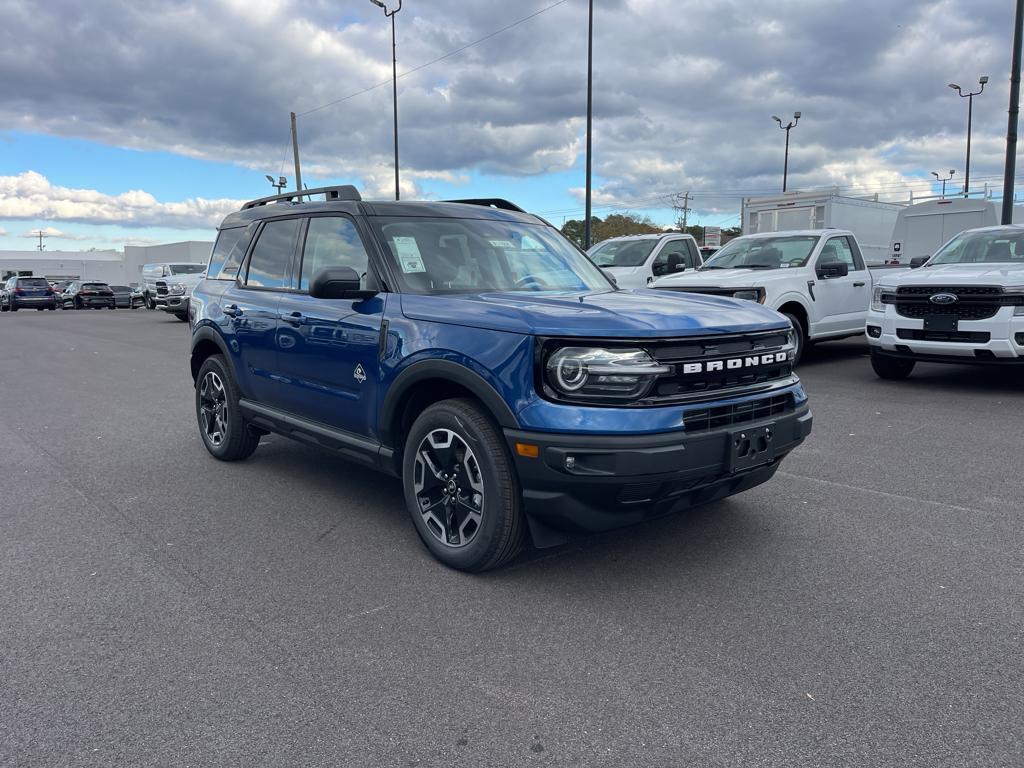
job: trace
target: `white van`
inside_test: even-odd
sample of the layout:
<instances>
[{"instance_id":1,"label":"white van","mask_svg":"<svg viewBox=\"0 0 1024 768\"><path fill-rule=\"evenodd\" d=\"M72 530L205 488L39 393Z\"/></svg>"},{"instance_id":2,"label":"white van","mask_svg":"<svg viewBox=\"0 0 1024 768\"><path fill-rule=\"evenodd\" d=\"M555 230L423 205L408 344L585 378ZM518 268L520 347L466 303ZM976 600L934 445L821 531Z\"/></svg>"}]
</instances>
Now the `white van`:
<instances>
[{"instance_id":1,"label":"white van","mask_svg":"<svg viewBox=\"0 0 1024 768\"><path fill-rule=\"evenodd\" d=\"M594 263L611 275L619 288L644 288L649 286L656 278L696 268L704 261L694 236L677 232L668 233L627 236L610 238L591 247L587 254Z\"/></svg>"},{"instance_id":2,"label":"white van","mask_svg":"<svg viewBox=\"0 0 1024 768\"><path fill-rule=\"evenodd\" d=\"M961 197L931 200L908 206L899 212L893 231L889 256L889 264L910 264L914 258L921 263L956 235L965 230L998 225L999 221L999 212L995 203L991 199Z\"/></svg>"}]
</instances>

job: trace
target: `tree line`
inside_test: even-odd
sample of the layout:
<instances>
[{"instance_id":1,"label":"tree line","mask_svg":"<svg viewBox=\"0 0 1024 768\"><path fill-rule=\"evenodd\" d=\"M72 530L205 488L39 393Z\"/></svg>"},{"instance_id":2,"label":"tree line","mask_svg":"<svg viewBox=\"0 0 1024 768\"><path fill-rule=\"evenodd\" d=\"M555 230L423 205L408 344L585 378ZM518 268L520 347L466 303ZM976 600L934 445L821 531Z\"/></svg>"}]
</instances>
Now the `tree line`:
<instances>
[{"instance_id":1,"label":"tree line","mask_svg":"<svg viewBox=\"0 0 1024 768\"><path fill-rule=\"evenodd\" d=\"M684 228L675 228L667 229L654 223L649 217L631 213L610 214L603 219L596 217L591 217L591 233L592 245L609 238L629 235L648 234L658 234L668 231L681 231L694 236L698 243L703 243L704 226L698 225L689 225ZM573 219L565 222L561 229L562 234L583 248L585 232L585 221ZM723 241L741 234L738 227L722 229Z\"/></svg>"}]
</instances>

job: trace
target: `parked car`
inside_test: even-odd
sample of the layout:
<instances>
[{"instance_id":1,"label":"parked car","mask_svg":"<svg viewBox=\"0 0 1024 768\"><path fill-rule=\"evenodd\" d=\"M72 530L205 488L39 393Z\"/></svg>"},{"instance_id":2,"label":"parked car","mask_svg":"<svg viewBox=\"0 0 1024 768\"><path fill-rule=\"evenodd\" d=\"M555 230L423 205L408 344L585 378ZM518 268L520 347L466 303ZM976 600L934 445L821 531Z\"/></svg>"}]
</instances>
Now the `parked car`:
<instances>
[{"instance_id":1,"label":"parked car","mask_svg":"<svg viewBox=\"0 0 1024 768\"><path fill-rule=\"evenodd\" d=\"M116 305L115 295L108 284L94 281L73 281L67 287L61 297L62 306L66 309L106 308L115 309Z\"/></svg>"},{"instance_id":2,"label":"parked car","mask_svg":"<svg viewBox=\"0 0 1024 768\"><path fill-rule=\"evenodd\" d=\"M588 252L590 259L609 274L620 288L645 288L659 277L699 267L703 260L696 241L691 235L678 233L664 233L610 238L592 247Z\"/></svg>"},{"instance_id":3,"label":"parked car","mask_svg":"<svg viewBox=\"0 0 1024 768\"><path fill-rule=\"evenodd\" d=\"M882 275L874 289L866 326L872 365L877 375L885 379L901 379L909 376L918 361L934 362L1024 365L1024 225L1010 225L973 229L960 233L939 249L921 268Z\"/></svg>"},{"instance_id":4,"label":"parked car","mask_svg":"<svg viewBox=\"0 0 1024 768\"><path fill-rule=\"evenodd\" d=\"M809 435L812 421L805 392L793 370L794 339L787 319L749 300L645 290L620 290L552 226L506 201L418 202L363 202L353 186L303 192L328 198L325 202L295 202L288 194L253 201L223 220L206 277L192 292L191 370L198 428L207 451L224 462L245 459L255 451L262 435L273 432L308 442L401 478L413 526L431 554L453 568L476 571L498 566L516 555L528 531L537 547L561 543L579 531L607 530L735 494L770 480L786 455Z\"/></svg>"},{"instance_id":5,"label":"parked car","mask_svg":"<svg viewBox=\"0 0 1024 768\"><path fill-rule=\"evenodd\" d=\"M135 293L131 287L126 285L111 285L110 287L114 295L116 307L132 309L139 307L144 306L144 299L141 292Z\"/></svg>"},{"instance_id":6,"label":"parked car","mask_svg":"<svg viewBox=\"0 0 1024 768\"><path fill-rule=\"evenodd\" d=\"M200 263L154 263L144 265L143 270L143 288L145 304L148 309L155 309L166 304L171 286L178 285L193 284L200 279L207 265Z\"/></svg>"},{"instance_id":7,"label":"parked car","mask_svg":"<svg viewBox=\"0 0 1024 768\"><path fill-rule=\"evenodd\" d=\"M204 271L184 276L177 277L167 287L167 293L163 304L159 307L164 311L174 315L181 321L188 321L189 299L193 289L205 276L205 264Z\"/></svg>"},{"instance_id":8,"label":"parked car","mask_svg":"<svg viewBox=\"0 0 1024 768\"><path fill-rule=\"evenodd\" d=\"M47 310L56 310L58 298L44 277L24 277L12 276L5 281L3 289L0 293L0 311L16 311L20 309L33 308L40 311Z\"/></svg>"},{"instance_id":9,"label":"parked car","mask_svg":"<svg viewBox=\"0 0 1024 768\"><path fill-rule=\"evenodd\" d=\"M754 301L785 314L796 331L797 346L796 359L800 360L807 343L862 335L871 295L872 273L866 266L856 238L850 230L800 230L743 236L732 240L724 246L698 270L658 279L652 288L731 297Z\"/></svg>"}]
</instances>

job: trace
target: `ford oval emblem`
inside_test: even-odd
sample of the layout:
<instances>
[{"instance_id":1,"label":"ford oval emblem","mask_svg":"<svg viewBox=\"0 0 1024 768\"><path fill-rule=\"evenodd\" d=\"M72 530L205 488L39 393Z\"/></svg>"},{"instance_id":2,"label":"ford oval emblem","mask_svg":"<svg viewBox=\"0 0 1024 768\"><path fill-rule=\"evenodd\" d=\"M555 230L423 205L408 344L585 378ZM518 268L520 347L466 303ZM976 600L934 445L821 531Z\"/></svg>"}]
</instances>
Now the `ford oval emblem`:
<instances>
[{"instance_id":1,"label":"ford oval emblem","mask_svg":"<svg viewBox=\"0 0 1024 768\"><path fill-rule=\"evenodd\" d=\"M938 293L930 296L930 302L939 305L950 305L958 302L958 296L951 293Z\"/></svg>"}]
</instances>

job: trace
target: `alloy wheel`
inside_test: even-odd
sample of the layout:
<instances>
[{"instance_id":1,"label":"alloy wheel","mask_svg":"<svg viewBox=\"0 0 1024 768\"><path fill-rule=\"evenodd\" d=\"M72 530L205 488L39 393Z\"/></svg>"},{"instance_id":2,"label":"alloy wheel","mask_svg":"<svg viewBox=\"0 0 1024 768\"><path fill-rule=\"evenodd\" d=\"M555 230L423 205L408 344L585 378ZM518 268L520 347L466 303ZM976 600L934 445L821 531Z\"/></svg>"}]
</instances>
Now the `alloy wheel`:
<instances>
[{"instance_id":1,"label":"alloy wheel","mask_svg":"<svg viewBox=\"0 0 1024 768\"><path fill-rule=\"evenodd\" d=\"M452 548L464 547L471 542L479 532L483 514L484 486L481 468L472 450L464 439L451 429L434 429L425 436L418 447L414 465L414 490L419 512L426 528L440 542Z\"/></svg>"},{"instance_id":2,"label":"alloy wheel","mask_svg":"<svg viewBox=\"0 0 1024 768\"><path fill-rule=\"evenodd\" d=\"M227 395L224 383L220 376L214 371L208 371L203 378L200 387L200 410L204 435L211 446L218 447L227 439L228 429Z\"/></svg>"}]
</instances>

